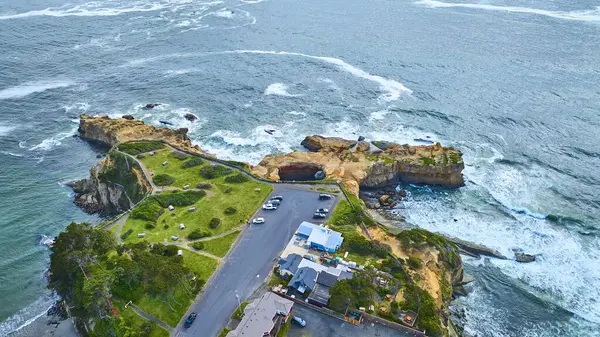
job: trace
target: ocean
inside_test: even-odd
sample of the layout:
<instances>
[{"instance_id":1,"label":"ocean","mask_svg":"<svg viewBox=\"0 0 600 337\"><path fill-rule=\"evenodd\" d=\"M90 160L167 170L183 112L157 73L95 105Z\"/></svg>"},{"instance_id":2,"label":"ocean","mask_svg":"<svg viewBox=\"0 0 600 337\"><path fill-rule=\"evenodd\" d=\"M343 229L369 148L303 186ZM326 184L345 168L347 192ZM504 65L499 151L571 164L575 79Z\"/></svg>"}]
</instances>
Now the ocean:
<instances>
[{"instance_id":1,"label":"ocean","mask_svg":"<svg viewBox=\"0 0 600 337\"><path fill-rule=\"evenodd\" d=\"M292 0L41 0L19 1L0 0L0 248L0 335L26 336L26 326L55 300L46 288L44 275L49 265L49 249L39 242L45 236L55 236L72 221L101 221L95 216L86 215L72 204L73 194L64 182L85 176L102 151L75 137L79 114L131 115L155 126L162 120L190 129L190 137L204 149L221 157L257 163L266 154L296 150L305 135L314 134L414 143L427 138L460 148L464 152L466 186L456 190L408 186L410 196L396 209L410 224L485 245L504 253L510 260L464 258L465 268L475 278L470 295L453 303L466 311L466 330L480 336L600 336L600 149L600 6L594 0L371 0ZM539 256L535 263L520 264L512 260L515 248ZM192 123L183 118L189 111L200 118ZM162 104L153 110L141 109L148 103ZM277 130L271 136L263 129Z\"/></svg>"}]
</instances>

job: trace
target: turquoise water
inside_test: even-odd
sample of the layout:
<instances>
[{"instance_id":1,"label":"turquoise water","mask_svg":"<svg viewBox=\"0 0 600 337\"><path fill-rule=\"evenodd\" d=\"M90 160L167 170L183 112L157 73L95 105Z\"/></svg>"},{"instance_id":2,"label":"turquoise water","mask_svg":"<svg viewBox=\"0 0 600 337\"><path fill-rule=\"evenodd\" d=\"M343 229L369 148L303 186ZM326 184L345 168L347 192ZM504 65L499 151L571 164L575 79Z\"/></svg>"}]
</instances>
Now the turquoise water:
<instances>
[{"instance_id":1,"label":"turquoise water","mask_svg":"<svg viewBox=\"0 0 600 337\"><path fill-rule=\"evenodd\" d=\"M398 209L412 224L487 245L511 256L515 247L540 255L535 264L518 264L513 261L466 260L467 268L476 278L472 294L455 304L467 311L467 329L481 336L599 336L600 258L599 220L600 155L597 144L600 127L600 11L593 0L561 1L515 0L463 1L346 1L234 0L212 1L168 0L103 0L95 1L35 0L24 2L0 0L0 243L3 249L0 272L0 336L13 331L43 311L53 300L46 290L43 276L48 264L48 248L38 245L40 235L55 235L72 220L99 221L72 206L72 193L61 182L86 176L99 151L75 137L79 113L119 115L130 114L151 124L163 119L190 130L190 137L203 148L222 157L257 162L266 154L300 149L299 143L307 133L411 142L427 137L460 147L465 156L467 186L455 191L412 187L409 199ZM182 117L189 111L200 119L192 124ZM147 102L164 104L151 111L141 109ZM549 213L562 218L553 223L544 219ZM277 130L274 135L265 134L264 128Z\"/></svg>"}]
</instances>

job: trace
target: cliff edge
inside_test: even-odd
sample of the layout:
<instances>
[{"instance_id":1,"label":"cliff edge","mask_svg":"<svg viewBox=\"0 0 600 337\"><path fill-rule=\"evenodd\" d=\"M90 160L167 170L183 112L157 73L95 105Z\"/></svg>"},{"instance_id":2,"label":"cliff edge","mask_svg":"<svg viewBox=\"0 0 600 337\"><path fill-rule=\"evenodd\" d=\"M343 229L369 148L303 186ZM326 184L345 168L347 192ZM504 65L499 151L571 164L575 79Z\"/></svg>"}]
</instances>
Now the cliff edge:
<instances>
[{"instance_id":1,"label":"cliff edge","mask_svg":"<svg viewBox=\"0 0 600 337\"><path fill-rule=\"evenodd\" d=\"M326 179L342 181L350 192L357 194L360 187L376 187L401 183L436 185L453 188L464 185L462 174L464 164L461 151L453 147L443 147L439 142L431 145L410 146L381 141L352 141L334 137L315 136L307 136L301 144L311 152L302 152L298 151L280 155L267 156L257 165L251 168L252 173L260 177L271 180L301 180L312 173L322 171Z\"/></svg>"}]
</instances>

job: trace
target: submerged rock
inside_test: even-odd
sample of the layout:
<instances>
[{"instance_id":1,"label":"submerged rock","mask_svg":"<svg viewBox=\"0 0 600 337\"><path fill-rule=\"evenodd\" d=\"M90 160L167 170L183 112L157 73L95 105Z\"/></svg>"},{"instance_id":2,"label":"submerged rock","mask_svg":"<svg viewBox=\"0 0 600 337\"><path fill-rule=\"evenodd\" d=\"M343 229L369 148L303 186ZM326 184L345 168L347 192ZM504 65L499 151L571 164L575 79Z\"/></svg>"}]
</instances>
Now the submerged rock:
<instances>
[{"instance_id":1,"label":"submerged rock","mask_svg":"<svg viewBox=\"0 0 600 337\"><path fill-rule=\"evenodd\" d=\"M134 120L135 118L131 115L123 115L121 118L128 120Z\"/></svg>"},{"instance_id":2,"label":"submerged rock","mask_svg":"<svg viewBox=\"0 0 600 337\"><path fill-rule=\"evenodd\" d=\"M515 258L517 262L524 263L528 263L533 262L536 260L536 256L534 255L524 253L520 252L516 252L518 253L515 253Z\"/></svg>"},{"instance_id":3,"label":"submerged rock","mask_svg":"<svg viewBox=\"0 0 600 337\"><path fill-rule=\"evenodd\" d=\"M145 109L152 109L161 105L160 103L148 103L150 104L146 104Z\"/></svg>"},{"instance_id":4,"label":"submerged rock","mask_svg":"<svg viewBox=\"0 0 600 337\"><path fill-rule=\"evenodd\" d=\"M193 122L198 119L198 117L191 113L186 113L184 116L184 118L191 122Z\"/></svg>"}]
</instances>

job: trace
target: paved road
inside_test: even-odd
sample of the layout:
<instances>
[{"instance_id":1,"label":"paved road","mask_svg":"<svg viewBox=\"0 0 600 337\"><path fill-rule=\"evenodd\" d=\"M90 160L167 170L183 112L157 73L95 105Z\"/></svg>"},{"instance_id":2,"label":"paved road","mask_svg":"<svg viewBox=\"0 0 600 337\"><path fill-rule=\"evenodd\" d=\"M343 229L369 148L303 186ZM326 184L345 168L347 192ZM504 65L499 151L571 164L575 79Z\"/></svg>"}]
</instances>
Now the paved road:
<instances>
[{"instance_id":1,"label":"paved road","mask_svg":"<svg viewBox=\"0 0 600 337\"><path fill-rule=\"evenodd\" d=\"M240 235L240 239L206 286L205 291L191 307L174 332L174 336L213 337L218 335L227 323L232 313L238 307L237 293L242 301L252 294L265 280L280 253L285 247L302 221L311 221L314 211L318 208L326 208L333 209L339 198L326 201L318 201L318 193L310 190L305 186L286 184L279 184L274 186L273 195L281 195L285 199L276 211L269 211L259 210L255 216L265 217L266 223L261 225L249 225ZM182 328L182 323L190 312L196 312L198 316L192 327L186 330Z\"/></svg>"},{"instance_id":2,"label":"paved road","mask_svg":"<svg viewBox=\"0 0 600 337\"><path fill-rule=\"evenodd\" d=\"M300 317L308 323L303 329L293 322L287 337L364 337L368 336L373 337L413 337L412 335L379 325L363 324L356 326L346 322L318 312L301 305L295 304L293 310L293 315Z\"/></svg>"}]
</instances>

